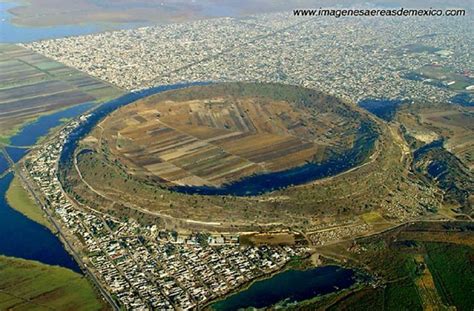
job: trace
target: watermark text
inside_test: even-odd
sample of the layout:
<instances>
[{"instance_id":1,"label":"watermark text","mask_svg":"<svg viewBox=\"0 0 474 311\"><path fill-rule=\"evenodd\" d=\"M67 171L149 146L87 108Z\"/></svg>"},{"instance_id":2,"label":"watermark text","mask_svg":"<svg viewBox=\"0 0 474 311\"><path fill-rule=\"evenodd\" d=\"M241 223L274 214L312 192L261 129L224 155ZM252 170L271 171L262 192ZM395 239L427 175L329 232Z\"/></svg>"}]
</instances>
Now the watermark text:
<instances>
[{"instance_id":1,"label":"watermark text","mask_svg":"<svg viewBox=\"0 0 474 311\"><path fill-rule=\"evenodd\" d=\"M465 16L467 12L463 9L436 9L432 8L426 9L407 9L403 8L395 9L330 9L321 8L317 9L293 9L293 15L296 16L333 17L337 18L344 17L375 17L379 16L386 17L403 17L420 16L425 17L448 16Z\"/></svg>"}]
</instances>

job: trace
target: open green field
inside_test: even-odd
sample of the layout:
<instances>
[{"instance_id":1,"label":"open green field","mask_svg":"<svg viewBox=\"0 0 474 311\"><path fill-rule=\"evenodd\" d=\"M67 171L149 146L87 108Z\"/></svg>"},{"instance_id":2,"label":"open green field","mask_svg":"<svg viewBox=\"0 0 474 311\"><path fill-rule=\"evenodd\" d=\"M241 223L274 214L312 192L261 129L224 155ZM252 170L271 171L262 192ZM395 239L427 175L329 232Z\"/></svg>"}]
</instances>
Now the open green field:
<instances>
[{"instance_id":1,"label":"open green field","mask_svg":"<svg viewBox=\"0 0 474 311\"><path fill-rule=\"evenodd\" d=\"M415 73L419 74L425 78L431 79L448 84L448 88L459 91L464 89L474 83L474 79L468 77L458 73L454 72L452 69L439 66L427 65L418 69Z\"/></svg>"},{"instance_id":2,"label":"open green field","mask_svg":"<svg viewBox=\"0 0 474 311\"><path fill-rule=\"evenodd\" d=\"M29 194L23 187L18 177L16 175L11 183L9 188L6 194L6 198L10 206L32 220L54 231L53 227L49 221L45 217L43 212L40 207L36 205L36 204Z\"/></svg>"},{"instance_id":3,"label":"open green field","mask_svg":"<svg viewBox=\"0 0 474 311\"><path fill-rule=\"evenodd\" d=\"M329 297L310 304L303 303L295 309L309 310L313 307L332 310L454 310L472 310L474 306L474 298L471 293L474 286L474 271L473 267L474 249L474 227L468 222L434 223L417 223L388 231L380 235L358 239L354 242L347 242L320 248L321 253L329 255L338 254L340 260L347 260L350 264L368 272L374 279L364 286L349 292L342 293L337 297Z\"/></svg>"},{"instance_id":4,"label":"open green field","mask_svg":"<svg viewBox=\"0 0 474 311\"><path fill-rule=\"evenodd\" d=\"M422 44L416 43L412 44L409 44L404 46L400 48L400 53L406 52L413 53L427 53L432 54L440 50L439 48L434 47Z\"/></svg>"},{"instance_id":5,"label":"open green field","mask_svg":"<svg viewBox=\"0 0 474 311\"><path fill-rule=\"evenodd\" d=\"M121 92L117 88L89 76L77 70L68 67L39 54L16 45L0 44L0 140L8 143L8 136L14 134L24 123L35 119L40 115L50 113L56 110L87 102L99 102L112 97L118 96Z\"/></svg>"},{"instance_id":6,"label":"open green field","mask_svg":"<svg viewBox=\"0 0 474 311\"><path fill-rule=\"evenodd\" d=\"M14 310L18 311L25 310L82 310L86 311L99 310L107 310L108 306L100 300L87 280L82 276L70 270L63 268L50 266L31 261L2 256L0 256L0 310Z\"/></svg>"},{"instance_id":7,"label":"open green field","mask_svg":"<svg viewBox=\"0 0 474 311\"><path fill-rule=\"evenodd\" d=\"M472 296L472 291L474 288L474 252L472 246L458 245L439 243L425 243L427 254L427 263L429 268L433 275L437 291L445 304L456 306L458 310L472 310L474 306L474 300Z\"/></svg>"}]
</instances>

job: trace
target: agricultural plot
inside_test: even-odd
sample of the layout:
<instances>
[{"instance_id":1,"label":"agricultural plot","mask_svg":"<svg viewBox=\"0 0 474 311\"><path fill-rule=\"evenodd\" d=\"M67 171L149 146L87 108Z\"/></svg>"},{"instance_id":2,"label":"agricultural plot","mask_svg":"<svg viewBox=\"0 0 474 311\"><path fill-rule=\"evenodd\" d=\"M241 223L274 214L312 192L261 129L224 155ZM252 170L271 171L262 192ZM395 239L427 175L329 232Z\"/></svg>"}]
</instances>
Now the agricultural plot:
<instances>
[{"instance_id":1,"label":"agricultural plot","mask_svg":"<svg viewBox=\"0 0 474 311\"><path fill-rule=\"evenodd\" d=\"M311 304L303 305L306 309L355 310L472 310L474 305L472 290L474 283L472 260L474 254L473 227L469 222L420 222L390 230L378 235L358 239L354 242L343 242L338 245L326 246L319 249L323 256L336 253L353 265L362 267L377 277L372 283L341 294L335 299L328 297L317 302L317 308Z\"/></svg>"},{"instance_id":2,"label":"agricultural plot","mask_svg":"<svg viewBox=\"0 0 474 311\"><path fill-rule=\"evenodd\" d=\"M40 115L85 102L98 102L118 95L121 91L116 88L69 67L21 47L13 45L0 45L0 135L5 137L12 134L14 129L16 129L24 123Z\"/></svg>"},{"instance_id":3,"label":"agricultural plot","mask_svg":"<svg viewBox=\"0 0 474 311\"><path fill-rule=\"evenodd\" d=\"M452 69L439 66L431 65L427 65L418 69L415 73L419 75L424 79L428 79L427 82L428 82L441 87L447 87L450 89L458 91L464 90L468 87L474 83L474 79L466 75L459 73L454 72Z\"/></svg>"},{"instance_id":4,"label":"agricultural plot","mask_svg":"<svg viewBox=\"0 0 474 311\"><path fill-rule=\"evenodd\" d=\"M347 119L327 109L316 112L314 108L280 100L273 100L268 97L241 97L232 95L217 94L206 99L174 100L167 99L147 100L123 108L109 116L100 126L104 129L101 142L107 144L106 148L135 175L145 176L179 185L208 186L217 186L235 181L246 176L266 172L283 170L323 158L328 148L350 149L352 134L357 129L357 121ZM343 138L339 134L342 130L349 134Z\"/></svg>"}]
</instances>

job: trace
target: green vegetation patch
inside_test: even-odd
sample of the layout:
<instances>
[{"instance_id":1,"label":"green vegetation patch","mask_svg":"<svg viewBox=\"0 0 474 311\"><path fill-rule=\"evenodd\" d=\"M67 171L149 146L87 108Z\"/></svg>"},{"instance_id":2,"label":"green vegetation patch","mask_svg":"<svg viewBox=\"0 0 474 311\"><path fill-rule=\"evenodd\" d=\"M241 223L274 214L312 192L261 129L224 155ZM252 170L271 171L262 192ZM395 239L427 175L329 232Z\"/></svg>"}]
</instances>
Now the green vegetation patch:
<instances>
[{"instance_id":1,"label":"green vegetation patch","mask_svg":"<svg viewBox=\"0 0 474 311\"><path fill-rule=\"evenodd\" d=\"M362 268L370 273L374 278L357 288L340 294L337 298L331 297L325 297L316 303L310 302L303 303L294 309L306 310L307 308L330 310L445 310L455 308L459 310L474 310L474 298L472 294L474 287L474 250L470 239L472 235L471 224L467 222L423 222L388 231L380 235L359 239L357 245L345 255L354 260L353 264ZM456 239L452 239L454 234L458 235ZM409 239L405 238L409 232Z\"/></svg>"},{"instance_id":2,"label":"green vegetation patch","mask_svg":"<svg viewBox=\"0 0 474 311\"><path fill-rule=\"evenodd\" d=\"M334 304L327 309L333 311L340 310L358 310L362 311L375 310L382 310L384 306L384 290L380 289L376 289L366 288L352 293L345 298L345 299Z\"/></svg>"},{"instance_id":3,"label":"green vegetation patch","mask_svg":"<svg viewBox=\"0 0 474 311\"><path fill-rule=\"evenodd\" d=\"M421 310L423 309L421 300L420 299L415 285L412 279L406 278L389 284L386 288L384 294L384 310Z\"/></svg>"},{"instance_id":4,"label":"green vegetation patch","mask_svg":"<svg viewBox=\"0 0 474 311\"><path fill-rule=\"evenodd\" d=\"M50 266L31 261L26 260L0 256L0 310L46 310L50 309L59 310L105 310L108 308L99 299L91 286L83 276L65 268Z\"/></svg>"},{"instance_id":5,"label":"green vegetation patch","mask_svg":"<svg viewBox=\"0 0 474 311\"><path fill-rule=\"evenodd\" d=\"M459 73L454 72L454 70L450 68L438 66L430 65L426 65L417 70L416 73L427 79L431 79L435 80L440 83L439 86L446 87L455 90L464 90L467 86L472 85L473 79Z\"/></svg>"},{"instance_id":6,"label":"green vegetation patch","mask_svg":"<svg viewBox=\"0 0 474 311\"><path fill-rule=\"evenodd\" d=\"M53 227L45 217L43 212L40 207L36 205L36 204L27 191L23 187L18 177L15 176L10 185L7 191L6 196L8 202L11 207L23 214L30 219L48 228L52 231L54 231Z\"/></svg>"},{"instance_id":7,"label":"green vegetation patch","mask_svg":"<svg viewBox=\"0 0 474 311\"><path fill-rule=\"evenodd\" d=\"M474 249L468 246L462 245L442 243L425 243L427 254L427 259L426 261L434 279L436 288L444 303L450 305L454 305L459 310L474 310L474 298L473 294L474 284Z\"/></svg>"}]
</instances>

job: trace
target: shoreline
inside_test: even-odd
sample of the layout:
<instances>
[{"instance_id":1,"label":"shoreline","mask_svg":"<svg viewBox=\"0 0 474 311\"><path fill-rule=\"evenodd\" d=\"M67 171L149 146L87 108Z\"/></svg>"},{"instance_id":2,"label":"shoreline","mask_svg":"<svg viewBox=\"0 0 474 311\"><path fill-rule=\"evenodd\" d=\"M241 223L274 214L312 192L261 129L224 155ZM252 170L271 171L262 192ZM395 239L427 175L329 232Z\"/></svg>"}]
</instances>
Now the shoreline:
<instances>
[{"instance_id":1,"label":"shoreline","mask_svg":"<svg viewBox=\"0 0 474 311\"><path fill-rule=\"evenodd\" d=\"M278 274L293 269L288 266L291 260L282 266L271 272L262 275L250 280L247 282L245 282L233 290L214 300L207 303L203 306L203 309L208 310L214 310L210 307L216 303L224 300L234 295L246 290L252 286L256 282L269 279ZM307 259L311 256L308 256L303 259ZM314 266L315 269L318 266Z\"/></svg>"},{"instance_id":2,"label":"shoreline","mask_svg":"<svg viewBox=\"0 0 474 311\"><path fill-rule=\"evenodd\" d=\"M302 271L330 266L334 266L347 269L354 271L356 278L360 271L355 267L348 266L341 263L322 263L315 265L311 258L314 253L308 253L307 255L301 258L295 259L289 261L279 268L267 274L262 275L244 283L230 292L205 304L203 307L204 310L214 310L211 305L224 301L230 297L238 294L247 290L256 283L262 281L270 279L277 275L291 270ZM345 290L350 290L357 286L361 282L355 278L354 284L347 288L336 289L335 291L325 294L319 294L310 298L295 302L298 304L309 300L339 293ZM270 305L261 308L269 308L277 305L286 300L284 299ZM298 262L302 262L303 266L291 266L291 262ZM248 306L245 308L251 308L254 306Z\"/></svg>"},{"instance_id":3,"label":"shoreline","mask_svg":"<svg viewBox=\"0 0 474 311\"><path fill-rule=\"evenodd\" d=\"M57 231L55 231L53 226L47 219L44 212L34 201L29 194L22 182L20 178L15 174L8 188L5 193L5 198L7 203L9 207L25 216L27 218L37 223L51 231L52 234L57 234Z\"/></svg>"}]
</instances>

